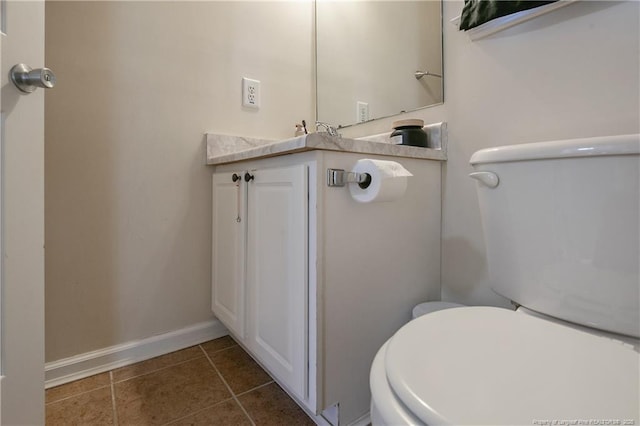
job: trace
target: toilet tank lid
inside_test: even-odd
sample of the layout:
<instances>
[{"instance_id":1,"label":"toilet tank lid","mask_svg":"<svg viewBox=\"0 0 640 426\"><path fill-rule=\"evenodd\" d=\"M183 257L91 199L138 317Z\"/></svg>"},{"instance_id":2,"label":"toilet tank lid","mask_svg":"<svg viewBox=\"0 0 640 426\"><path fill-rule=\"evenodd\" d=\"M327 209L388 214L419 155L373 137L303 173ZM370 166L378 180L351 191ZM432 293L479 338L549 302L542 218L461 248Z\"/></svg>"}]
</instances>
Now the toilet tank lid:
<instances>
[{"instance_id":1,"label":"toilet tank lid","mask_svg":"<svg viewBox=\"0 0 640 426\"><path fill-rule=\"evenodd\" d=\"M602 156L619 155L638 155L640 151L640 134L623 135L586 138L530 143L496 147L479 150L473 154L470 160L470 164L476 164L531 160L559 158Z\"/></svg>"}]
</instances>

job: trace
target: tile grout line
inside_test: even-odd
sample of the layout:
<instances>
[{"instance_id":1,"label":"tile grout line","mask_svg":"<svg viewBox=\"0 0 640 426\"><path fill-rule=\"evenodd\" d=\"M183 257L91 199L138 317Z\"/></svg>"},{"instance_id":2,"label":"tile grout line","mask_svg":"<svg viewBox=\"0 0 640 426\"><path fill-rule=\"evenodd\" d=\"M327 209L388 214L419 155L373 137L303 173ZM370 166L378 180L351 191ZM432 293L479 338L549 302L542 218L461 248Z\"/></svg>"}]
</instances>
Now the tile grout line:
<instances>
[{"instance_id":1,"label":"tile grout line","mask_svg":"<svg viewBox=\"0 0 640 426\"><path fill-rule=\"evenodd\" d=\"M83 395L84 395L91 392L105 388L110 386L110 384L105 384L88 390L84 391L63 397L54 401L46 402L45 405L49 405L56 404L63 401Z\"/></svg>"},{"instance_id":2,"label":"tile grout line","mask_svg":"<svg viewBox=\"0 0 640 426\"><path fill-rule=\"evenodd\" d=\"M239 406L242 411L247 417L252 425L252 426L256 426L254 421L239 400L229 385L215 365L209 355L200 344L199 347L203 352L208 360L210 364L230 393L235 401Z\"/></svg>"},{"instance_id":3,"label":"tile grout line","mask_svg":"<svg viewBox=\"0 0 640 426\"><path fill-rule=\"evenodd\" d=\"M120 383L129 380L137 378L150 374L158 372L163 370L195 360L200 358L200 356L195 356L191 358L170 364L170 365L165 366L136 375L119 380L114 380L114 383ZM121 368L127 368L126 366ZM145 361L139 361L142 362L147 362ZM136 364L131 364L134 365Z\"/></svg>"},{"instance_id":4,"label":"tile grout line","mask_svg":"<svg viewBox=\"0 0 640 426\"><path fill-rule=\"evenodd\" d=\"M160 426L167 426L175 423L185 419L189 417L194 416L200 413L205 411L222 404L234 400L233 396L231 397L223 400L211 405L197 410L193 412L191 412L181 417L174 419L173 419L166 423L164 423Z\"/></svg>"},{"instance_id":5,"label":"tile grout line","mask_svg":"<svg viewBox=\"0 0 640 426\"><path fill-rule=\"evenodd\" d=\"M114 426L118 426L118 419L116 403L115 390L115 386L113 378L113 371L112 369L109 373L110 380L111 394L112 403L113 417Z\"/></svg>"},{"instance_id":6,"label":"tile grout line","mask_svg":"<svg viewBox=\"0 0 640 426\"><path fill-rule=\"evenodd\" d=\"M240 392L242 393L237 394L238 397L245 395L253 391L267 386L275 383L275 381L274 380L270 380L270 381L261 385L255 387L246 391Z\"/></svg>"},{"instance_id":7,"label":"tile grout line","mask_svg":"<svg viewBox=\"0 0 640 426\"><path fill-rule=\"evenodd\" d=\"M238 347L241 347L236 343L235 342L232 346L210 351L213 353L217 353L225 351ZM202 350L206 353L207 353L205 349L201 347Z\"/></svg>"},{"instance_id":8,"label":"tile grout line","mask_svg":"<svg viewBox=\"0 0 640 426\"><path fill-rule=\"evenodd\" d=\"M132 379L137 378L166 369L191 361L198 359L202 355L198 355L188 359L176 362L172 364L165 366L123 379L119 380L114 380L114 383L120 383ZM230 349L238 345L234 343L234 345L214 351L214 353L220 352L225 350ZM140 361L140 363L148 361L155 358L150 358L152 359ZM205 350L199 345L196 345L203 351ZM120 367L123 368L127 368L131 366Z\"/></svg>"}]
</instances>

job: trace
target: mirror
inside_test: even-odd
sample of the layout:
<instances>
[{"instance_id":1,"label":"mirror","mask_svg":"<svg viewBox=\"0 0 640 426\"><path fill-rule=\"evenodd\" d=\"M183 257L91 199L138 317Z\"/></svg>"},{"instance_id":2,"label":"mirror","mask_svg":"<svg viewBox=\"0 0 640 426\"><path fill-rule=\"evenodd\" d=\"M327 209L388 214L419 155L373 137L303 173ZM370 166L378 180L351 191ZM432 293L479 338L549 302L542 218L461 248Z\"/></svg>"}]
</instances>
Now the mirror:
<instances>
[{"instance_id":1,"label":"mirror","mask_svg":"<svg viewBox=\"0 0 640 426\"><path fill-rule=\"evenodd\" d=\"M442 33L442 4L440 0L381 1L367 0L316 0L317 108L317 120L329 123L334 126L344 127L371 120L390 116L443 102ZM418 71L429 74L416 75Z\"/></svg>"}]
</instances>

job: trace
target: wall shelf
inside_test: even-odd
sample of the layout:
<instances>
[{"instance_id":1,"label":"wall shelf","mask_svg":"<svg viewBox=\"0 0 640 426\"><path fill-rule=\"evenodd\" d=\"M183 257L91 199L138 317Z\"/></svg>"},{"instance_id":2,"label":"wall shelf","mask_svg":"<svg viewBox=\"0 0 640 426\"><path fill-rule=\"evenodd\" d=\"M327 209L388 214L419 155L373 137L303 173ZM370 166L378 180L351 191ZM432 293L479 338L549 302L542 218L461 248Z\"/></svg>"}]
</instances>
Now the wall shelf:
<instances>
[{"instance_id":1,"label":"wall shelf","mask_svg":"<svg viewBox=\"0 0 640 426\"><path fill-rule=\"evenodd\" d=\"M482 39L498 32L545 14L574 3L579 0L562 0L557 2L505 16L491 20L481 25L466 31L465 32L469 37L473 41ZM449 21L458 28L461 20L460 14Z\"/></svg>"}]
</instances>

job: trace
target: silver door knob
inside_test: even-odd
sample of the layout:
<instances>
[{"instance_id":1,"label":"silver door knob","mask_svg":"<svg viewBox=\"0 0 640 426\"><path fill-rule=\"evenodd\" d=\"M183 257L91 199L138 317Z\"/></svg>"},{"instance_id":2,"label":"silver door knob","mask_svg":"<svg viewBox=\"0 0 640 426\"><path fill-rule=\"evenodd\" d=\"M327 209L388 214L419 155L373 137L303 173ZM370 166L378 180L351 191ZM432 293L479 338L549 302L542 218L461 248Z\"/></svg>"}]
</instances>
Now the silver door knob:
<instances>
[{"instance_id":1,"label":"silver door knob","mask_svg":"<svg viewBox=\"0 0 640 426\"><path fill-rule=\"evenodd\" d=\"M56 82L56 78L53 72L47 68L33 69L24 64L17 64L10 70L10 76L12 81L19 90L25 93L31 93L39 87L49 89L54 87Z\"/></svg>"}]
</instances>

